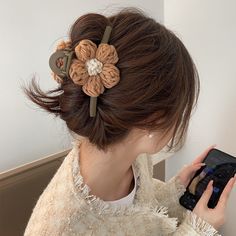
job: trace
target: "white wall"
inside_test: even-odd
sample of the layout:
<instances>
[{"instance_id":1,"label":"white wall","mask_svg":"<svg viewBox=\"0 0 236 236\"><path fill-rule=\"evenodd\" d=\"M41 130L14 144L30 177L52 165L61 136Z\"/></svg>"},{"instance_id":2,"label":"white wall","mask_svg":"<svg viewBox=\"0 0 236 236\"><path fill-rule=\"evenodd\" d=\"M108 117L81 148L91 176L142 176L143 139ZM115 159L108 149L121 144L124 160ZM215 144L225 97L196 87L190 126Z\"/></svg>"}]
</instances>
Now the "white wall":
<instances>
[{"instance_id":1,"label":"white wall","mask_svg":"<svg viewBox=\"0 0 236 236\"><path fill-rule=\"evenodd\" d=\"M48 90L54 88L58 85L51 77L51 72L48 64L48 60L55 47L56 43L62 38L66 38L70 25L81 15L90 12L96 12L108 15L120 8L126 6L135 6L141 8L157 20L162 21L163 17L163 1L143 0L128 1L114 1L104 0L96 1L88 0L84 1L68 0L69 1L62 0L58 1L54 0L46 1L27 0L17 1L6 1L0 0L0 28L1 32L0 43L0 50L1 54L0 59L1 75L0 98L0 129L1 133L0 140L0 148L1 152L0 161L0 172L7 170L53 153L58 152L71 147L71 138L66 129L64 123L36 107L34 104L27 100L20 89L20 85L30 80L35 73L43 90Z\"/></svg>"},{"instance_id":2,"label":"white wall","mask_svg":"<svg viewBox=\"0 0 236 236\"><path fill-rule=\"evenodd\" d=\"M179 169L186 163L190 163L194 158L210 145L216 143L217 148L236 156L236 58L236 48L235 44L236 40L236 2L232 0L225 1L215 0L183 0L179 1L175 0L166 0L164 3L164 21L165 25L175 32L183 41L193 58L197 66L200 75L201 85L201 89L199 101L197 109L192 118L187 141L185 147L175 155L169 158L166 165L167 179L176 174ZM236 195L236 186L230 196L229 204L227 208L227 222L222 228L222 234L229 236L235 235L236 225L235 226L236 209L235 205Z\"/></svg>"}]
</instances>

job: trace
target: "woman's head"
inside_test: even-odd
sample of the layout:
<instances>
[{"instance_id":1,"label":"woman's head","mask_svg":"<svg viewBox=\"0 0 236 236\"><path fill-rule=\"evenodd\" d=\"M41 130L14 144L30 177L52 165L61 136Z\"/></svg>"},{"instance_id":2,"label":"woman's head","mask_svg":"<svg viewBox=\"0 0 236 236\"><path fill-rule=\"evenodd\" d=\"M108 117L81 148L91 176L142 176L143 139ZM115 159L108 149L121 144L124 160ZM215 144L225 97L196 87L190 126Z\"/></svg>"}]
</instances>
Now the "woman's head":
<instances>
[{"instance_id":1,"label":"woman's head","mask_svg":"<svg viewBox=\"0 0 236 236\"><path fill-rule=\"evenodd\" d=\"M199 83L198 74L194 63L186 48L177 36L163 25L148 16L142 11L136 8L125 8L117 13L107 17L96 13L88 13L78 18L70 28L69 37L73 48L80 40L87 39L92 41L98 46L101 41L106 25L112 25L112 31L108 43L115 46L119 59L116 65L120 72L120 80L118 84L110 89L107 89L97 97L97 109L95 117L90 117L89 110L90 97L82 91L82 87L74 83L70 78L66 78L56 89L44 93L33 79L29 89L23 88L26 95L35 103L45 110L58 116L65 121L70 132L86 138L99 149L105 150L111 145L122 142L130 133L134 129L161 133L169 135L171 130L171 141L169 149L180 147L183 143L187 130L192 110L197 101L199 93Z\"/></svg>"}]
</instances>

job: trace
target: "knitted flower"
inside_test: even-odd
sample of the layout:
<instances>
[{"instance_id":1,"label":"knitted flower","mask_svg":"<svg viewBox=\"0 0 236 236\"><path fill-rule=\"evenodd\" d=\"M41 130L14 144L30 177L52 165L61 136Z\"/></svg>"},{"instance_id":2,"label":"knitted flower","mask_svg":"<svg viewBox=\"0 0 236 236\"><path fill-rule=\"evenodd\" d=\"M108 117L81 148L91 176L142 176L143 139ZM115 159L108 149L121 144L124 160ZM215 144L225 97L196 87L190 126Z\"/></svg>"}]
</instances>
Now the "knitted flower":
<instances>
[{"instance_id":1,"label":"knitted flower","mask_svg":"<svg viewBox=\"0 0 236 236\"><path fill-rule=\"evenodd\" d=\"M105 88L111 88L119 82L120 78L119 69L114 65L118 60L118 56L115 47L106 43L100 43L98 47L91 40L83 39L75 48L75 53L77 58L73 59L69 70L69 74L71 78L75 84L82 85L82 89L87 95L91 96L96 97L103 93Z\"/></svg>"}]
</instances>

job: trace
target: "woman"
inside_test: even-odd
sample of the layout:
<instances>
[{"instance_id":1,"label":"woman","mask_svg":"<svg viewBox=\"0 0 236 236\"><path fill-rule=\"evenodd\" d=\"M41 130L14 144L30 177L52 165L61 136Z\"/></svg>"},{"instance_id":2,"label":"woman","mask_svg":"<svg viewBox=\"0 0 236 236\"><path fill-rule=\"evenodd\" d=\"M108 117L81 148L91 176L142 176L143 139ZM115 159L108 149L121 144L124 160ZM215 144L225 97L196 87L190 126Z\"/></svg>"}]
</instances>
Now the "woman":
<instances>
[{"instance_id":1,"label":"woman","mask_svg":"<svg viewBox=\"0 0 236 236\"><path fill-rule=\"evenodd\" d=\"M224 212L229 194L236 179L231 179L226 187L216 208L208 209L207 204L212 192L212 185L209 185L192 212L179 205L179 198L184 192L191 178L202 165L202 161L212 146L206 150L190 164L186 166L175 176L165 183L152 177L153 171L153 163L149 154L157 153L167 145L171 151L181 149L185 139L191 113L197 101L199 93L199 82L197 70L187 50L181 41L175 34L137 8L125 8L118 13L108 17L94 13L89 13L79 17L71 27L68 41L60 43L54 55L50 57L50 66L53 71L53 78L59 83L59 87L45 94L32 80L32 87L23 90L31 100L45 110L58 116L65 121L68 129L74 137L73 147L37 201L24 233L25 236L34 235L138 235L218 235L218 229L224 222Z\"/></svg>"}]
</instances>

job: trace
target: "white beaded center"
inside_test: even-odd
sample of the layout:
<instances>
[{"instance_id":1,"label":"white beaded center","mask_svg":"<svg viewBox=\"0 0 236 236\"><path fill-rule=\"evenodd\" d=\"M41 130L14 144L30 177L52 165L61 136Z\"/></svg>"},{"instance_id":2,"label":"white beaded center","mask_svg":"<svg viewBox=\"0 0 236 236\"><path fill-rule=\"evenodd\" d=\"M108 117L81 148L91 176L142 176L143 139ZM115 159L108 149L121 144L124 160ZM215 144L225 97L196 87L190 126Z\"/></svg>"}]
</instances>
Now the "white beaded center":
<instances>
[{"instance_id":1,"label":"white beaded center","mask_svg":"<svg viewBox=\"0 0 236 236\"><path fill-rule=\"evenodd\" d=\"M96 75L101 72L102 72L102 69L103 65L100 61L95 58L91 58L93 59L87 60L85 64L86 64L87 70L90 76L95 75Z\"/></svg>"}]
</instances>

